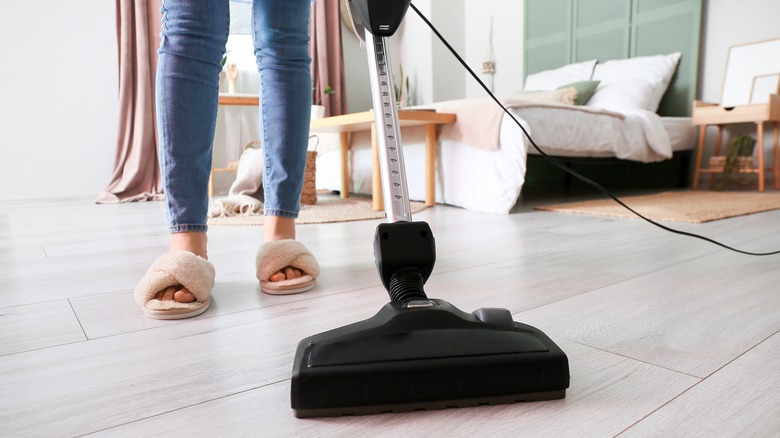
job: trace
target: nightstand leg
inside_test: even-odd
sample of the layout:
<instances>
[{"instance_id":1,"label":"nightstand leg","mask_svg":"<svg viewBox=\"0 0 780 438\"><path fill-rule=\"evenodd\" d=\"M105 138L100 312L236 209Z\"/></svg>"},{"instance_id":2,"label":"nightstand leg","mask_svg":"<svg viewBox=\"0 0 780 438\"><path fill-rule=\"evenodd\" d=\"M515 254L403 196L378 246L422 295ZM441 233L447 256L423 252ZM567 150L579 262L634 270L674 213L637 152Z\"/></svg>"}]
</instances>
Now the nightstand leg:
<instances>
[{"instance_id":1,"label":"nightstand leg","mask_svg":"<svg viewBox=\"0 0 780 438\"><path fill-rule=\"evenodd\" d=\"M349 192L350 174L348 153L349 154L349 132L342 132L340 135L340 151L341 165L342 177L340 198L348 198L350 193Z\"/></svg>"},{"instance_id":2,"label":"nightstand leg","mask_svg":"<svg viewBox=\"0 0 780 438\"><path fill-rule=\"evenodd\" d=\"M780 123L775 122L773 125L774 141L773 149L774 159L773 175L774 179L774 186L775 190L780 190L780 154L779 131Z\"/></svg>"},{"instance_id":3,"label":"nightstand leg","mask_svg":"<svg viewBox=\"0 0 780 438\"><path fill-rule=\"evenodd\" d=\"M723 125L717 125L717 135L716 139L714 155L718 157L721 153L721 149L723 136ZM710 173L710 190L714 189L715 185L715 173ZM725 173L721 176L725 178Z\"/></svg>"},{"instance_id":4,"label":"nightstand leg","mask_svg":"<svg viewBox=\"0 0 780 438\"><path fill-rule=\"evenodd\" d=\"M758 190L763 193L765 186L765 174L764 151L763 147L764 127L764 122L757 122L758 150Z\"/></svg>"},{"instance_id":5,"label":"nightstand leg","mask_svg":"<svg viewBox=\"0 0 780 438\"><path fill-rule=\"evenodd\" d=\"M371 126L372 156L372 191L373 209L376 211L384 210L381 175L378 146L376 125L372 122Z\"/></svg>"},{"instance_id":6,"label":"nightstand leg","mask_svg":"<svg viewBox=\"0 0 780 438\"><path fill-rule=\"evenodd\" d=\"M704 143L707 125L702 125L700 128L700 133L697 151L696 162L694 172L694 176L692 184L692 189L697 191L699 181L701 165L704 145Z\"/></svg>"},{"instance_id":7,"label":"nightstand leg","mask_svg":"<svg viewBox=\"0 0 780 438\"><path fill-rule=\"evenodd\" d=\"M425 205L430 207L435 205L436 182L435 178L436 160L436 125L430 124L426 126L425 148L426 146L426 190Z\"/></svg>"}]
</instances>

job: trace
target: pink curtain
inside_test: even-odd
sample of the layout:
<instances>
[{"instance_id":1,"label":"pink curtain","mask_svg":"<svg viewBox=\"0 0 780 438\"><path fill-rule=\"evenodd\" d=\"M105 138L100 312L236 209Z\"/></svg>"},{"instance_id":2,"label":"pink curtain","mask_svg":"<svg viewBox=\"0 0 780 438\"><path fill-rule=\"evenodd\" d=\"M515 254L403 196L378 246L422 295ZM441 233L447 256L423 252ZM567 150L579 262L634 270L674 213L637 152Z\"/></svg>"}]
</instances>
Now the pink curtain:
<instances>
[{"instance_id":1,"label":"pink curtain","mask_svg":"<svg viewBox=\"0 0 780 438\"><path fill-rule=\"evenodd\" d=\"M342 0L317 0L313 5L311 15L310 34L311 38L310 53L312 60L313 92L313 100L315 104L320 103L326 107L325 115L330 116L346 114L348 112L346 94L344 74L343 52L341 42L342 27L341 23L340 4ZM325 94L324 91L328 85L335 91L331 94Z\"/></svg>"},{"instance_id":2,"label":"pink curtain","mask_svg":"<svg viewBox=\"0 0 780 438\"><path fill-rule=\"evenodd\" d=\"M119 67L119 118L114 168L111 180L104 192L98 196L96 203L108 203L159 200L163 199L161 178L158 161L154 92L160 29L160 0L116 0Z\"/></svg>"}]
</instances>

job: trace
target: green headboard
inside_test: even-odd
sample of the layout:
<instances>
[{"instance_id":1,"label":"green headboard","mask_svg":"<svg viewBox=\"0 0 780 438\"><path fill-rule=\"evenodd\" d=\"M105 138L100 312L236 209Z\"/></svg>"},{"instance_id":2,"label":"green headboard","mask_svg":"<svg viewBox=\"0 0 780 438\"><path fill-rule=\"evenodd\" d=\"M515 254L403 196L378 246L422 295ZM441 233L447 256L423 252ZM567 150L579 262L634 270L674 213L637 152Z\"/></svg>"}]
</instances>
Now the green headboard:
<instances>
[{"instance_id":1,"label":"green headboard","mask_svg":"<svg viewBox=\"0 0 780 438\"><path fill-rule=\"evenodd\" d=\"M525 0L524 76L576 62L597 59L601 62L609 60L681 52L682 56L675 75L660 105L658 113L663 116L691 116L693 101L696 97L701 19L701 0Z\"/></svg>"}]
</instances>

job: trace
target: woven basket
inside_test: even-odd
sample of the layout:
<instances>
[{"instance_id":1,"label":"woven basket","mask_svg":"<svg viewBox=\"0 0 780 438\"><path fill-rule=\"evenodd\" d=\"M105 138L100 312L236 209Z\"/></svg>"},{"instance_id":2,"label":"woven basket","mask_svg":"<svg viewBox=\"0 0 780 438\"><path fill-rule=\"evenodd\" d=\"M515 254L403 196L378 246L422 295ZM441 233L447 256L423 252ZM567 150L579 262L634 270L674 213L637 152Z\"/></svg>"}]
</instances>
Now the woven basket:
<instances>
[{"instance_id":1,"label":"woven basket","mask_svg":"<svg viewBox=\"0 0 780 438\"><path fill-rule=\"evenodd\" d=\"M309 139L316 138L317 142L315 145L315 150L309 150L307 153L307 157L302 191L300 203L304 205L312 205L317 203L316 182L316 162L317 156L316 145L318 145L319 139L316 135L312 135Z\"/></svg>"}]
</instances>

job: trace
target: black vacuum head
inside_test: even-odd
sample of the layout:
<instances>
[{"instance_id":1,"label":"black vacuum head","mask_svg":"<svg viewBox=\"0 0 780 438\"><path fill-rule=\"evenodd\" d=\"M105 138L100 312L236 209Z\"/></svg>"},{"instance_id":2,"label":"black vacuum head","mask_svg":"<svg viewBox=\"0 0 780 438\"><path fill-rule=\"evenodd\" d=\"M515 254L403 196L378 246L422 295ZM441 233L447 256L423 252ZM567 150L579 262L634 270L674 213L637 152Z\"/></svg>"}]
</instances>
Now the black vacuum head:
<instances>
[{"instance_id":1,"label":"black vacuum head","mask_svg":"<svg viewBox=\"0 0 780 438\"><path fill-rule=\"evenodd\" d=\"M543 400L563 398L569 385L568 361L564 352L542 332L533 327L513 321L507 309L480 309L471 314L462 312L444 300L426 299L388 303L372 318L306 338L299 343L294 362L291 386L291 404L297 417L356 415Z\"/></svg>"}]
</instances>

